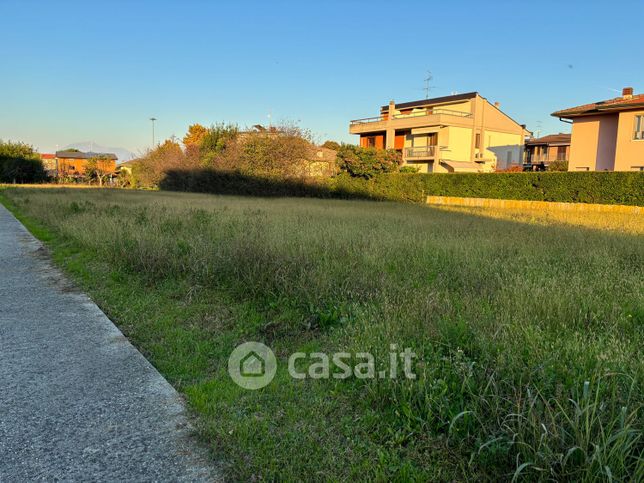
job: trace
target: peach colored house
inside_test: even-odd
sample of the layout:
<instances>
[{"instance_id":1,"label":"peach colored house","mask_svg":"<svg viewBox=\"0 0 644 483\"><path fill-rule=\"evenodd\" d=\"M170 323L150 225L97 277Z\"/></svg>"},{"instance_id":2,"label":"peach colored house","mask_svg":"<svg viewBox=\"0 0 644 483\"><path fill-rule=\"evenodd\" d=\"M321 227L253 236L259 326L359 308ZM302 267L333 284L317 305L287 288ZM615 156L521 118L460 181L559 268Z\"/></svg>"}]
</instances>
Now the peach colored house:
<instances>
[{"instance_id":1,"label":"peach colored house","mask_svg":"<svg viewBox=\"0 0 644 483\"><path fill-rule=\"evenodd\" d=\"M508 169L522 164L525 136L530 132L502 111L499 103L492 103L476 92L466 93L397 104L393 101L381 107L378 116L350 121L349 132L360 136L360 146L396 150L401 153L404 165L411 166L424 173L477 172L491 172L497 169Z\"/></svg>"},{"instance_id":2,"label":"peach colored house","mask_svg":"<svg viewBox=\"0 0 644 483\"><path fill-rule=\"evenodd\" d=\"M621 97L575 107L554 112L552 115L562 120L567 119L572 122L572 132L569 171L644 171L644 94L633 95L633 88L624 88Z\"/></svg>"}]
</instances>

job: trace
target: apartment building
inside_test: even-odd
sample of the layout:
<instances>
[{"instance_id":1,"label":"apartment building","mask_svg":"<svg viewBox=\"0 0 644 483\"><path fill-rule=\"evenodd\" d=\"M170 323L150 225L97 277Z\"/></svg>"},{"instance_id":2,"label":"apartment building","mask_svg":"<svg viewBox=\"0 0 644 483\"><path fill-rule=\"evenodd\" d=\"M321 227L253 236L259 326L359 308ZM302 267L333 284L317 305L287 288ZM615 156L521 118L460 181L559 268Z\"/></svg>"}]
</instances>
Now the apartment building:
<instances>
[{"instance_id":1,"label":"apartment building","mask_svg":"<svg viewBox=\"0 0 644 483\"><path fill-rule=\"evenodd\" d=\"M400 150L405 165L417 167L422 173L477 172L488 172L522 165L524 141L529 132L520 124L501 111L499 103L493 104L476 92L460 94L397 104L393 101L380 108L380 114L376 117L354 120L350 122L349 132L360 136L360 146Z\"/></svg>"},{"instance_id":2,"label":"apartment building","mask_svg":"<svg viewBox=\"0 0 644 483\"><path fill-rule=\"evenodd\" d=\"M572 123L572 132L569 171L644 171L644 94L633 95L633 88L629 87L623 89L621 97L591 103L554 112L552 116Z\"/></svg>"}]
</instances>

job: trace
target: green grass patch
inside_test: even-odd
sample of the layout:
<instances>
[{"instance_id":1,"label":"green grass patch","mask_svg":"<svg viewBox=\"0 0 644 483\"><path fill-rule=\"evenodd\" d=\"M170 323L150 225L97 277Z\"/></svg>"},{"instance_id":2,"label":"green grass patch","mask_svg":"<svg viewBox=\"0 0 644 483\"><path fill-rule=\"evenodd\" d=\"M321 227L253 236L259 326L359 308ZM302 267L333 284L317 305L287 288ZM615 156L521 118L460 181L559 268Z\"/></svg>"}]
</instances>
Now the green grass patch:
<instances>
[{"instance_id":1,"label":"green grass patch","mask_svg":"<svg viewBox=\"0 0 644 483\"><path fill-rule=\"evenodd\" d=\"M172 193L103 190L7 189L0 197L36 235L45 239L55 258L174 386L185 395L197 418L199 432L233 479L304 480L549 480L641 480L644 475L642 459L642 348L644 325L644 246L641 235L552 224L536 225L397 203L282 198L266 199ZM285 371L287 356L296 351L369 352L386 362L391 344L412 348L418 355L415 380L395 379L295 380ZM250 340L264 342L274 350L280 364L275 381L259 391L242 390L227 377L227 358L237 344Z\"/></svg>"}]
</instances>

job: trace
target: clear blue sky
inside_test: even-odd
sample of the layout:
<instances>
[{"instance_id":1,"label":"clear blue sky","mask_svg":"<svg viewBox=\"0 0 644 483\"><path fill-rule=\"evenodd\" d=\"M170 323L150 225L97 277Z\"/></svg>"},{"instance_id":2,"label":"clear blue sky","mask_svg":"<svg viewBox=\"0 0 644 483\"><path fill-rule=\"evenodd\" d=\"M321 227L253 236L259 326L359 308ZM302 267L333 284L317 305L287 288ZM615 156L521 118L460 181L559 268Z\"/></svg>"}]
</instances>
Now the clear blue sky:
<instances>
[{"instance_id":1,"label":"clear blue sky","mask_svg":"<svg viewBox=\"0 0 644 483\"><path fill-rule=\"evenodd\" d=\"M625 86L633 86L636 92L644 91L642 19L644 14L642 1L477 2L283 1L54 1L0 0L0 138L25 141L46 152L70 143L91 140L100 144L142 151L151 144L149 116L157 117L157 139L183 135L189 123L234 122L244 126L267 122L269 112L274 122L291 121L311 130L319 139L353 140L347 132L349 119L378 115L378 107L392 99L401 102L424 98L423 81L428 69L434 76L432 97L476 90L492 101L499 101L506 113L535 131L540 120L542 134L567 130L568 126L549 116L554 110L614 96Z\"/></svg>"}]
</instances>

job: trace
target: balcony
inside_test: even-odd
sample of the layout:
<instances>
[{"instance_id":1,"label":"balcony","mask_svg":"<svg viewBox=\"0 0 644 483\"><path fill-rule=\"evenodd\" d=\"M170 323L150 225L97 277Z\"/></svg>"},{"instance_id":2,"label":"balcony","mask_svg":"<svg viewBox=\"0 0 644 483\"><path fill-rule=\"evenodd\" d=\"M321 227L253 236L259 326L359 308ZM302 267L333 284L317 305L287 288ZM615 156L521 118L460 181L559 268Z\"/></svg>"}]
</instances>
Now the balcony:
<instances>
[{"instance_id":1,"label":"balcony","mask_svg":"<svg viewBox=\"0 0 644 483\"><path fill-rule=\"evenodd\" d=\"M414 160L433 159L435 158L436 146L425 146L423 147L409 147L404 149L404 160Z\"/></svg>"},{"instance_id":2,"label":"balcony","mask_svg":"<svg viewBox=\"0 0 644 483\"><path fill-rule=\"evenodd\" d=\"M566 155L551 156L545 155L533 155L526 158L528 158L525 162L525 164L536 164L543 163L547 164L554 161L569 161L568 156Z\"/></svg>"},{"instance_id":3,"label":"balcony","mask_svg":"<svg viewBox=\"0 0 644 483\"><path fill-rule=\"evenodd\" d=\"M432 126L449 125L455 124L468 126L473 124L473 118L471 113L444 109L428 109L413 113L393 115L391 121L386 114L381 116L354 120L350 121L350 126L349 133L356 134L384 131L389 128L398 129L407 129Z\"/></svg>"},{"instance_id":4,"label":"balcony","mask_svg":"<svg viewBox=\"0 0 644 483\"><path fill-rule=\"evenodd\" d=\"M468 112L451 110L447 109L442 109L425 109L421 111L414 112L407 114L397 114L392 117L395 119L402 119L419 117L433 115L444 115L467 118L472 116L472 114Z\"/></svg>"}]
</instances>

